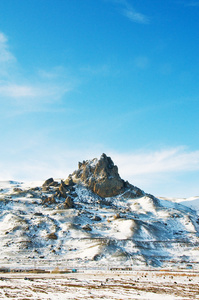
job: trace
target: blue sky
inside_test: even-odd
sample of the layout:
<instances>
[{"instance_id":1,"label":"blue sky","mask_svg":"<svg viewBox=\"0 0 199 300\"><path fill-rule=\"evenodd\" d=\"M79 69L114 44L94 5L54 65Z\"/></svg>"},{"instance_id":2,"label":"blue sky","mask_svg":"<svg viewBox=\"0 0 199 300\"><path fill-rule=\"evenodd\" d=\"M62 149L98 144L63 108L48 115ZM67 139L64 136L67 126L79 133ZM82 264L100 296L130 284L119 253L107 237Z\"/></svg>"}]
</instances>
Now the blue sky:
<instances>
[{"instance_id":1,"label":"blue sky","mask_svg":"<svg viewBox=\"0 0 199 300\"><path fill-rule=\"evenodd\" d=\"M1 0L0 5L0 135L1 142L0 153L0 180L42 180L52 176L64 178L77 167L77 162L82 160L100 156L103 152L112 157L119 168L120 176L148 192L157 195L183 197L199 195L199 141L198 137L199 125L198 117L199 107L199 42L198 35L199 1L185 0L150 1L116 0Z\"/></svg>"}]
</instances>

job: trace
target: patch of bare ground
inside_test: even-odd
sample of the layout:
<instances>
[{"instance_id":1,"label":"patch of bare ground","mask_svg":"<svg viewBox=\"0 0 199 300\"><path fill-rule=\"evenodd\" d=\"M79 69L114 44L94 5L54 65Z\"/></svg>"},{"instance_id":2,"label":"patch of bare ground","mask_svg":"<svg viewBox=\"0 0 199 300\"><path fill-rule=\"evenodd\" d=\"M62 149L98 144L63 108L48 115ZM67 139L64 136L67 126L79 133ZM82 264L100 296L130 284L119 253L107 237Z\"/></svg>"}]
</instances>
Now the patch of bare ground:
<instances>
[{"instance_id":1,"label":"patch of bare ground","mask_svg":"<svg viewBox=\"0 0 199 300\"><path fill-rule=\"evenodd\" d=\"M4 278L0 279L0 299L18 299L23 300L32 299L36 300L51 299L74 299L78 300L85 299L111 299L115 300L134 299L157 299L162 296L172 300L177 299L192 299L190 300L199 299L199 287L198 283L199 275L198 273L158 272L141 272L120 273L105 273L97 274L79 273L71 275L67 274L62 275L58 274L27 274L28 278L23 275L25 274L6 274Z\"/></svg>"},{"instance_id":2,"label":"patch of bare ground","mask_svg":"<svg viewBox=\"0 0 199 300\"><path fill-rule=\"evenodd\" d=\"M198 285L189 285L189 287L186 287L184 284L182 285L175 283L177 284L163 284L165 285L160 284L148 283L147 285L143 285L142 283L132 288L139 291L146 292L161 294L172 295L180 297L185 297L182 299L199 299L198 294L199 296L199 289Z\"/></svg>"},{"instance_id":3,"label":"patch of bare ground","mask_svg":"<svg viewBox=\"0 0 199 300\"><path fill-rule=\"evenodd\" d=\"M118 282L113 282L110 284L100 283L96 285L90 284L86 284L86 289L91 290L95 289L96 290L102 290L106 291L107 290L111 291L112 290L116 291L120 290L121 292L125 290L129 292L130 293L133 291L150 293L172 295L180 297L183 297L187 299L199 299L199 288L198 284L190 284L187 286L184 284L171 283L169 284L167 283L163 285L152 282L147 282L147 284L142 282L133 282L130 284L121 284L117 281ZM74 288L80 288L78 289L84 288L85 290L85 285L80 284L82 283L74 284L69 284L69 283L64 285L65 287Z\"/></svg>"}]
</instances>

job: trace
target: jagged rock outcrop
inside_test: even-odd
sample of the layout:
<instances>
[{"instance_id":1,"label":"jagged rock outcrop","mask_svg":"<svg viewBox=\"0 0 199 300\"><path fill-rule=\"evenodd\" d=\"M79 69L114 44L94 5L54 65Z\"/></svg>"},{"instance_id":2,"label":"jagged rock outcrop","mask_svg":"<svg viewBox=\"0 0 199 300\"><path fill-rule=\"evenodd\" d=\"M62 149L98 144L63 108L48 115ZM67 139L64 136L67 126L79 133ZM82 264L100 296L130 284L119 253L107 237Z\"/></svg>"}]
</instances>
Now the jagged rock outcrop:
<instances>
[{"instance_id":1,"label":"jagged rock outcrop","mask_svg":"<svg viewBox=\"0 0 199 300\"><path fill-rule=\"evenodd\" d=\"M95 193L103 198L116 196L127 191L131 192L133 198L134 197L144 194L140 189L135 190L135 187L124 181L120 176L118 172L118 167L113 163L112 159L105 154L102 154L99 160L98 159L88 160L78 164L78 170L68 177L67 182L74 183L83 183Z\"/></svg>"},{"instance_id":2,"label":"jagged rock outcrop","mask_svg":"<svg viewBox=\"0 0 199 300\"><path fill-rule=\"evenodd\" d=\"M87 160L82 162L83 163L79 162L78 166L78 170L74 171L72 175L69 175L65 181L57 182L52 178L47 179L44 183L42 187L42 192L48 192L52 193L54 190L54 195L50 197L46 197L43 202L51 204L56 202L56 197L59 199L66 199L64 203L64 208L71 208L75 206L73 200L78 196L75 191L75 184L83 184L87 186L90 190L102 198L113 197L121 194L126 198L138 198L146 194L140 189L128 183L128 181L124 181L120 176L118 172L118 167L113 163L112 159L105 154L102 154L100 159L95 158L91 160ZM111 204L104 199L100 199L102 205L109 205Z\"/></svg>"},{"instance_id":3,"label":"jagged rock outcrop","mask_svg":"<svg viewBox=\"0 0 199 300\"><path fill-rule=\"evenodd\" d=\"M58 238L56 233L53 232L47 235L47 237L48 239L53 240L57 240Z\"/></svg>"},{"instance_id":4,"label":"jagged rock outcrop","mask_svg":"<svg viewBox=\"0 0 199 300\"><path fill-rule=\"evenodd\" d=\"M49 205L57 203L56 202L56 200L53 194L52 196L48 197L44 196L42 200L42 204L48 204Z\"/></svg>"},{"instance_id":5,"label":"jagged rock outcrop","mask_svg":"<svg viewBox=\"0 0 199 300\"><path fill-rule=\"evenodd\" d=\"M50 178L48 179L44 182L42 186L44 187L48 186L54 182L53 178Z\"/></svg>"},{"instance_id":6,"label":"jagged rock outcrop","mask_svg":"<svg viewBox=\"0 0 199 300\"><path fill-rule=\"evenodd\" d=\"M67 197L64 203L64 207L67 208L72 208L74 205L73 198L72 200L71 196L67 196Z\"/></svg>"},{"instance_id":7,"label":"jagged rock outcrop","mask_svg":"<svg viewBox=\"0 0 199 300\"><path fill-rule=\"evenodd\" d=\"M59 191L58 189L57 194L58 197L67 198L67 194L68 192L67 187L63 181L61 181L61 183L59 187Z\"/></svg>"},{"instance_id":8,"label":"jagged rock outcrop","mask_svg":"<svg viewBox=\"0 0 199 300\"><path fill-rule=\"evenodd\" d=\"M42 186L43 188L52 186L53 187L54 186L55 187L59 186L59 184L56 180L55 182L53 178L50 178L46 180Z\"/></svg>"},{"instance_id":9,"label":"jagged rock outcrop","mask_svg":"<svg viewBox=\"0 0 199 300\"><path fill-rule=\"evenodd\" d=\"M76 183L82 182L86 185L95 193L102 197L110 197L115 196L119 194L123 191L124 187L124 181L120 177L118 173L118 168L113 162L111 158L106 156L106 154L102 154L99 160L95 159L86 161L84 161L78 165L79 169L73 173L69 179Z\"/></svg>"}]
</instances>

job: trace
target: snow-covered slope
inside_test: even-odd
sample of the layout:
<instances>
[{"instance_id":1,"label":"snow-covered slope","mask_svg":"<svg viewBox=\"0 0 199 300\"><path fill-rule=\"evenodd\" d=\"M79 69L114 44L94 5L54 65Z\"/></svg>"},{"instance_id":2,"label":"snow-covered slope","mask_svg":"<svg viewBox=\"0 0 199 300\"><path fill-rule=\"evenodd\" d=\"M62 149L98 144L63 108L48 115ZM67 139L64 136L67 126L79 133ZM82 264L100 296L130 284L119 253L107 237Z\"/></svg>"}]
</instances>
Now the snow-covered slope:
<instances>
[{"instance_id":1,"label":"snow-covered slope","mask_svg":"<svg viewBox=\"0 0 199 300\"><path fill-rule=\"evenodd\" d=\"M146 194L138 188L124 182L120 193L111 197L102 197L92 191L89 186L79 179L78 182L71 181L72 175L64 182L51 179L43 184L39 182L34 183L0 182L0 266L15 268L39 268L52 269L58 266L63 269L70 267L78 268L83 267L133 266L144 267L148 266L163 267L173 266L182 267L191 266L197 268L199 261L199 219L196 211L190 207L185 206L186 202L180 203L164 199L158 199L153 196Z\"/></svg>"},{"instance_id":2,"label":"snow-covered slope","mask_svg":"<svg viewBox=\"0 0 199 300\"><path fill-rule=\"evenodd\" d=\"M199 212L199 198L197 195L196 197L182 198L164 198L166 199L174 202L179 203L191 208L196 211Z\"/></svg>"}]
</instances>

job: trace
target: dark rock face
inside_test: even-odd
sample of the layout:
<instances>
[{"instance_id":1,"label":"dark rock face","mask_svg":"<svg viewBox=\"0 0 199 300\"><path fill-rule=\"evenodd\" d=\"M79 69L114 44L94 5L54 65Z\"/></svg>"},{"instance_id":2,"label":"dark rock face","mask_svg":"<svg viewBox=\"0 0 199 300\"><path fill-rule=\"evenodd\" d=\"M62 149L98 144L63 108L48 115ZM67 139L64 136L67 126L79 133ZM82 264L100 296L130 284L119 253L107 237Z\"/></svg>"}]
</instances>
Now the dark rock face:
<instances>
[{"instance_id":1,"label":"dark rock face","mask_svg":"<svg viewBox=\"0 0 199 300\"><path fill-rule=\"evenodd\" d=\"M70 187L68 188L72 188L74 185L74 183L71 177L69 176L65 181L64 183L68 186Z\"/></svg>"},{"instance_id":2,"label":"dark rock face","mask_svg":"<svg viewBox=\"0 0 199 300\"><path fill-rule=\"evenodd\" d=\"M56 180L55 182L53 178L50 178L46 180L43 185L43 188L47 187L47 188L51 186L54 187L60 186L59 185L59 184Z\"/></svg>"},{"instance_id":3,"label":"dark rock face","mask_svg":"<svg viewBox=\"0 0 199 300\"><path fill-rule=\"evenodd\" d=\"M96 194L102 198L113 197L121 194L126 198L135 198L143 196L144 192L138 188L128 183L128 181L124 181L120 176L118 172L118 167L113 163L112 159L104 154L103 153L98 161L97 157L92 160L88 160L78 164L78 170L74 171L72 175L69 175L67 179L59 183L55 181L51 178L45 181L42 187L42 192L46 192L54 190L55 192L54 196L60 198L66 199L64 203L64 208L70 208L74 207L73 199L78 196L75 192L75 185L80 183L85 185ZM99 200L104 201L103 205L111 205L108 201L104 199ZM50 199L46 202L52 203L54 199Z\"/></svg>"},{"instance_id":4,"label":"dark rock face","mask_svg":"<svg viewBox=\"0 0 199 300\"><path fill-rule=\"evenodd\" d=\"M87 231L92 231L92 229L88 224L86 225L85 225L81 228Z\"/></svg>"},{"instance_id":5,"label":"dark rock face","mask_svg":"<svg viewBox=\"0 0 199 300\"><path fill-rule=\"evenodd\" d=\"M69 196L68 196L65 201L64 203L64 207L67 208L72 208L74 205L73 199Z\"/></svg>"},{"instance_id":6,"label":"dark rock face","mask_svg":"<svg viewBox=\"0 0 199 300\"><path fill-rule=\"evenodd\" d=\"M63 181L61 181L61 183L59 187L58 196L64 198L68 197L67 196L67 191L68 193L67 188L67 187Z\"/></svg>"},{"instance_id":7,"label":"dark rock face","mask_svg":"<svg viewBox=\"0 0 199 300\"><path fill-rule=\"evenodd\" d=\"M14 187L13 192L18 193L22 193L24 191L20 188L15 188Z\"/></svg>"},{"instance_id":8,"label":"dark rock face","mask_svg":"<svg viewBox=\"0 0 199 300\"><path fill-rule=\"evenodd\" d=\"M53 240L57 240L58 238L56 234L57 233L52 233L48 234L47 238Z\"/></svg>"},{"instance_id":9,"label":"dark rock face","mask_svg":"<svg viewBox=\"0 0 199 300\"><path fill-rule=\"evenodd\" d=\"M55 199L54 195L53 195L49 197L45 197L42 199L42 203L45 204L55 204L56 203L56 199Z\"/></svg>"},{"instance_id":10,"label":"dark rock face","mask_svg":"<svg viewBox=\"0 0 199 300\"><path fill-rule=\"evenodd\" d=\"M95 216L91 219L94 221L101 221L101 217L99 216Z\"/></svg>"},{"instance_id":11,"label":"dark rock face","mask_svg":"<svg viewBox=\"0 0 199 300\"><path fill-rule=\"evenodd\" d=\"M53 178L50 178L48 179L44 182L43 187L44 187L48 186L54 182Z\"/></svg>"},{"instance_id":12,"label":"dark rock face","mask_svg":"<svg viewBox=\"0 0 199 300\"><path fill-rule=\"evenodd\" d=\"M118 173L118 168L113 162L111 158L106 156L106 154L102 154L99 160L95 159L91 161L83 161L83 163L79 163L79 169L72 174L73 182L82 182L86 184L92 191L102 197L112 197L117 195L123 192L125 183L120 177Z\"/></svg>"}]
</instances>

